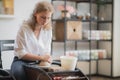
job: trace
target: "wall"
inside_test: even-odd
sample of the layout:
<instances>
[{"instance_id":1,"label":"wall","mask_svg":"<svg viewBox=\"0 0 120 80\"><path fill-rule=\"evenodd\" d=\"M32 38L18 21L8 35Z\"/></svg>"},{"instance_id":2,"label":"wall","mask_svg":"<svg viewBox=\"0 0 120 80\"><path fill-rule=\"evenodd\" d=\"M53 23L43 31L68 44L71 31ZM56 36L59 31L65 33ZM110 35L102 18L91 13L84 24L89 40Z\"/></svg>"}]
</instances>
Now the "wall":
<instances>
[{"instance_id":1,"label":"wall","mask_svg":"<svg viewBox=\"0 0 120 80\"><path fill-rule=\"evenodd\" d=\"M114 49L112 50L114 50L113 55L114 53L113 58L113 76L120 76L120 61L119 63L120 59L120 37L117 36L120 34L120 7L119 9L120 5L120 0L114 0L114 26L113 24L114 28L114 46L113 44Z\"/></svg>"},{"instance_id":2,"label":"wall","mask_svg":"<svg viewBox=\"0 0 120 80\"><path fill-rule=\"evenodd\" d=\"M0 40L9 39L15 39L16 34L19 28L21 23L23 22L21 21L28 19L34 7L35 3L39 2L37 1L43 1L41 0L14 0L14 18L3 18L1 19L0 17ZM51 0L47 0L45 1L49 1Z\"/></svg>"}]
</instances>

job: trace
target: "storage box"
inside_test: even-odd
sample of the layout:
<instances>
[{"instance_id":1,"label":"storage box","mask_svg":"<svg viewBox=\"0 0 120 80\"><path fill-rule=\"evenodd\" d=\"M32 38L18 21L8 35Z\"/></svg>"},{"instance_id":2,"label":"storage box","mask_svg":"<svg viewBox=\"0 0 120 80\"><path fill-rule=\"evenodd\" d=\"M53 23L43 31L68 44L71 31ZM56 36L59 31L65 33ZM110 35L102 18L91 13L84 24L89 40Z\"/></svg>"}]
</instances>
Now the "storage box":
<instances>
[{"instance_id":1,"label":"storage box","mask_svg":"<svg viewBox=\"0 0 120 80\"><path fill-rule=\"evenodd\" d=\"M68 21L67 24L67 39L70 40L81 40L82 38L82 25L80 21Z\"/></svg>"},{"instance_id":2,"label":"storage box","mask_svg":"<svg viewBox=\"0 0 120 80\"><path fill-rule=\"evenodd\" d=\"M64 41L64 33L65 35L64 31L65 33L64 28L64 21L56 21L55 26L55 40L60 41Z\"/></svg>"},{"instance_id":3,"label":"storage box","mask_svg":"<svg viewBox=\"0 0 120 80\"><path fill-rule=\"evenodd\" d=\"M64 21L56 21L55 28L55 37L57 41L64 41L65 37L66 34L66 39L69 40L81 40L82 38L82 23L79 21L67 21L65 25ZM65 26L67 27L64 27ZM66 29L66 30L65 31L65 29Z\"/></svg>"}]
</instances>

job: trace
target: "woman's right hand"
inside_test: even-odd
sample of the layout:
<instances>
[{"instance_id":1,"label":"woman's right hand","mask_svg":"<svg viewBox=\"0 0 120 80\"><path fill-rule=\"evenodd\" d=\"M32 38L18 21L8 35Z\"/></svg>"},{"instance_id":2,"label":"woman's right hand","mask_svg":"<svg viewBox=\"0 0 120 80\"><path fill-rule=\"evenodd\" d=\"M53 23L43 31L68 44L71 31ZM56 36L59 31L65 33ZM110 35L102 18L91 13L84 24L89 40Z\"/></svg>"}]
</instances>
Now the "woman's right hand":
<instances>
[{"instance_id":1,"label":"woman's right hand","mask_svg":"<svg viewBox=\"0 0 120 80\"><path fill-rule=\"evenodd\" d=\"M46 54L41 56L42 58L41 59L42 61L46 61L50 63L52 62L52 59L50 55L49 54Z\"/></svg>"}]
</instances>

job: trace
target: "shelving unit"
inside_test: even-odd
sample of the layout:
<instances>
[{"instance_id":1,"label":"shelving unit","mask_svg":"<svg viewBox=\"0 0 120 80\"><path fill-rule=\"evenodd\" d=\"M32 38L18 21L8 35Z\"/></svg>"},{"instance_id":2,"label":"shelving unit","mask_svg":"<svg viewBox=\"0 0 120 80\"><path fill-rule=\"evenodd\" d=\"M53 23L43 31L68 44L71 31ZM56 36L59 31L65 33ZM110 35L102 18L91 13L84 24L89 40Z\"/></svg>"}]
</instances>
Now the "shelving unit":
<instances>
[{"instance_id":1,"label":"shelving unit","mask_svg":"<svg viewBox=\"0 0 120 80\"><path fill-rule=\"evenodd\" d=\"M55 9L55 13L54 13L52 18L53 24L53 38L52 51L52 55L58 56L63 55L72 54L78 57L78 62L77 67L81 69L87 75L100 75L112 77L113 73L112 70L113 58L112 60L113 50L113 0L52 0L52 4L54 5ZM61 12L59 6L61 6L62 4L62 7L65 7L65 11L69 5L70 8L72 6L75 10L76 8L76 12L71 15L71 17L68 17L66 12L63 13L65 13L64 17L59 15L61 15ZM73 33L77 31L77 30L81 30L80 32L78 31L81 38L74 38L75 34L72 39L68 39L68 35L70 31L68 31L68 27L71 28L71 26L73 23L74 28L75 29L70 29L74 32L70 32ZM75 23L76 22L80 22L80 24L77 24L77 26L74 25ZM68 26L68 22L73 22L72 24ZM106 67L101 67L105 65L103 64L107 64ZM78 29L76 28L78 25L80 29ZM57 49L56 52L55 50L54 52L55 48ZM59 49L58 49L55 47L57 46ZM61 49L60 51L59 50L60 48ZM57 50L59 51L59 52L57 52ZM62 48L59 47L61 46Z\"/></svg>"}]
</instances>

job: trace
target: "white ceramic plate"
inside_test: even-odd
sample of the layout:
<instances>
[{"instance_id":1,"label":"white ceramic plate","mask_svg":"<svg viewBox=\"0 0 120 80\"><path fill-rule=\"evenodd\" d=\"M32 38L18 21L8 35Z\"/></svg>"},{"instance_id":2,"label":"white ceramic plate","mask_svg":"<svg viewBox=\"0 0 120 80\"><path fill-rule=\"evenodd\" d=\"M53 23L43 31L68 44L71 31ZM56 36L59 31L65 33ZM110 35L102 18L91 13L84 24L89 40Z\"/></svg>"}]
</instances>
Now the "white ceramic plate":
<instances>
[{"instance_id":1,"label":"white ceramic plate","mask_svg":"<svg viewBox=\"0 0 120 80\"><path fill-rule=\"evenodd\" d=\"M49 68L51 66L38 66L41 68Z\"/></svg>"}]
</instances>

